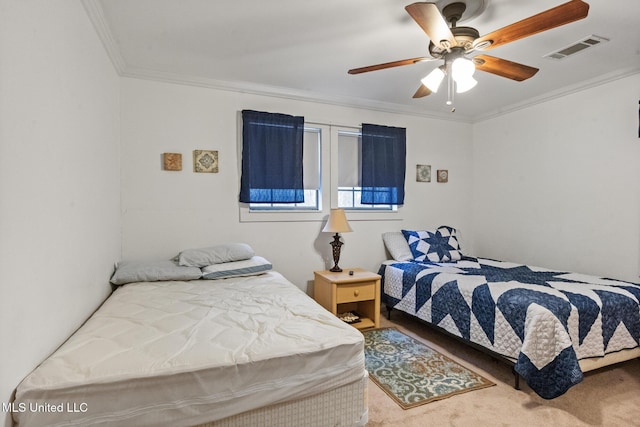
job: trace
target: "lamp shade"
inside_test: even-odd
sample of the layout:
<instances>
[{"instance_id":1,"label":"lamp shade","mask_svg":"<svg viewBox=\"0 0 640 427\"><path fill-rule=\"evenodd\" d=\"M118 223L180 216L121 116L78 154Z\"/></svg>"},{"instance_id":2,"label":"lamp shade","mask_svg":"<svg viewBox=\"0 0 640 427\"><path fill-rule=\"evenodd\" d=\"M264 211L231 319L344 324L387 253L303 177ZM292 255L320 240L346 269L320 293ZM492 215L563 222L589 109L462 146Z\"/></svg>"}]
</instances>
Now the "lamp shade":
<instances>
[{"instance_id":1,"label":"lamp shade","mask_svg":"<svg viewBox=\"0 0 640 427\"><path fill-rule=\"evenodd\" d=\"M422 84L433 92L436 93L441 83L445 76L445 72L443 71L442 67L438 67L433 70L426 76L421 80Z\"/></svg>"},{"instance_id":2,"label":"lamp shade","mask_svg":"<svg viewBox=\"0 0 640 427\"><path fill-rule=\"evenodd\" d=\"M342 233L347 232L351 232L352 230L348 223L345 213L343 209L335 208L337 209L331 209L328 221L322 231L323 232Z\"/></svg>"},{"instance_id":3,"label":"lamp shade","mask_svg":"<svg viewBox=\"0 0 640 427\"><path fill-rule=\"evenodd\" d=\"M477 82L473 77L469 76L468 78L460 79L456 81L457 94L458 93L463 93L473 88L477 83Z\"/></svg>"},{"instance_id":4,"label":"lamp shade","mask_svg":"<svg viewBox=\"0 0 640 427\"><path fill-rule=\"evenodd\" d=\"M472 77L475 71L475 66L473 62L465 58L456 58L452 64L452 76L456 83L457 93L463 93L473 88L478 82Z\"/></svg>"},{"instance_id":5,"label":"lamp shade","mask_svg":"<svg viewBox=\"0 0 640 427\"><path fill-rule=\"evenodd\" d=\"M470 77L474 74L475 70L475 66L473 62L465 58L458 58L453 61L452 66L452 75L455 81L459 81L458 80Z\"/></svg>"}]
</instances>

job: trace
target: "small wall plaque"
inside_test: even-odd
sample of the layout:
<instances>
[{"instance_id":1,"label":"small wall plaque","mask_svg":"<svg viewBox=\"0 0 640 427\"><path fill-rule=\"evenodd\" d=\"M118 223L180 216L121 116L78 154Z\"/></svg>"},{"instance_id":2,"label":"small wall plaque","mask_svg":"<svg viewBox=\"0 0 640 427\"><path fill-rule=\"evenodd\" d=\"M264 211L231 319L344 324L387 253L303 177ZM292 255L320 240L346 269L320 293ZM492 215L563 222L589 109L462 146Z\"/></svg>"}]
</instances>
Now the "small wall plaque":
<instances>
[{"instance_id":1,"label":"small wall plaque","mask_svg":"<svg viewBox=\"0 0 640 427\"><path fill-rule=\"evenodd\" d=\"M194 160L194 172L207 173L218 173L218 151L210 150L194 150L193 154Z\"/></svg>"},{"instance_id":2,"label":"small wall plaque","mask_svg":"<svg viewBox=\"0 0 640 427\"><path fill-rule=\"evenodd\" d=\"M182 171L182 153L163 153L163 166L164 170L173 171Z\"/></svg>"},{"instance_id":3,"label":"small wall plaque","mask_svg":"<svg viewBox=\"0 0 640 427\"><path fill-rule=\"evenodd\" d=\"M416 181L419 182L431 182L431 166L429 165L416 165Z\"/></svg>"},{"instance_id":4,"label":"small wall plaque","mask_svg":"<svg viewBox=\"0 0 640 427\"><path fill-rule=\"evenodd\" d=\"M448 170L437 170L437 182L442 183L447 183L448 181Z\"/></svg>"}]
</instances>

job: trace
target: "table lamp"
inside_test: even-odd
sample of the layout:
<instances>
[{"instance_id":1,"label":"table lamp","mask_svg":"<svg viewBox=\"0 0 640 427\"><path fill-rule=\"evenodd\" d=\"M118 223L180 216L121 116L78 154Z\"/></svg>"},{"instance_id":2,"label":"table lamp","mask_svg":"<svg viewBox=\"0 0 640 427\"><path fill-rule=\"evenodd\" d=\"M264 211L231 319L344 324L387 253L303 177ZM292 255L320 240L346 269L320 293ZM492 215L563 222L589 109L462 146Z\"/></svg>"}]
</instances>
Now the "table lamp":
<instances>
[{"instance_id":1,"label":"table lamp","mask_svg":"<svg viewBox=\"0 0 640 427\"><path fill-rule=\"evenodd\" d=\"M331 209L328 221L322 231L323 232L328 232L335 233L333 240L331 243L333 255L334 266L329 270L333 272L341 272L342 270L338 265L342 243L340 237L339 233L351 232L352 230L348 223L345 213L343 209L338 208L336 209Z\"/></svg>"}]
</instances>

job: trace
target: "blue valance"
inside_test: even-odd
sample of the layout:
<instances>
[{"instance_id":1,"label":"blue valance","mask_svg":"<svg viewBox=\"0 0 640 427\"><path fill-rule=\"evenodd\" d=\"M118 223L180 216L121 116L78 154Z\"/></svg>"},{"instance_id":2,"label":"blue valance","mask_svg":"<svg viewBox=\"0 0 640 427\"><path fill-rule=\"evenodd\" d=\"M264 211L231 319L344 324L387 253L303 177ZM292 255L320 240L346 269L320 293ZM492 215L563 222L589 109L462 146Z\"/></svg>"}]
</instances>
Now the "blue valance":
<instances>
[{"instance_id":1,"label":"blue valance","mask_svg":"<svg viewBox=\"0 0 640 427\"><path fill-rule=\"evenodd\" d=\"M243 130L242 170L239 200L244 203L299 203L304 202L303 176L303 149L304 117L299 117L276 113L270 113L248 110L242 110Z\"/></svg>"},{"instance_id":2,"label":"blue valance","mask_svg":"<svg viewBox=\"0 0 640 427\"><path fill-rule=\"evenodd\" d=\"M361 203L377 205L382 204L400 205L404 204L404 185L406 166L406 129L369 124L362 124L362 188Z\"/></svg>"}]
</instances>

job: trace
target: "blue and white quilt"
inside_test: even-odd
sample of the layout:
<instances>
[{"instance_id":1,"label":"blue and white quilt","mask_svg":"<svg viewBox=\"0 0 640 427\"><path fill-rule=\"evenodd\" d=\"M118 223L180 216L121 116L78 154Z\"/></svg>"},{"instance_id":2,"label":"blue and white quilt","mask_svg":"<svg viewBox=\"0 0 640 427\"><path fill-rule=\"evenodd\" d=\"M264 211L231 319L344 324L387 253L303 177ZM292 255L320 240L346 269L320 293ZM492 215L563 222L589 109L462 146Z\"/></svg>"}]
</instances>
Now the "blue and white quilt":
<instances>
[{"instance_id":1,"label":"blue and white quilt","mask_svg":"<svg viewBox=\"0 0 640 427\"><path fill-rule=\"evenodd\" d=\"M383 302L393 308L401 310L440 327L457 336L480 345L515 361L515 369L533 390L543 398L550 399L560 396L584 378L579 363L580 359L600 356L640 345L640 285L574 273L554 271L523 265L478 258L464 257L456 262L439 263L423 262L387 262L381 266L379 273L382 277Z\"/></svg>"}]
</instances>

